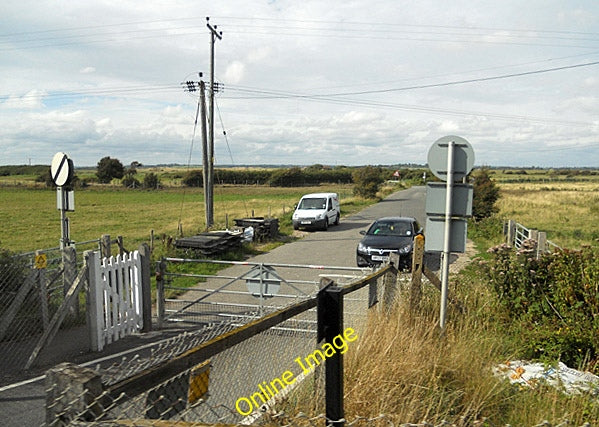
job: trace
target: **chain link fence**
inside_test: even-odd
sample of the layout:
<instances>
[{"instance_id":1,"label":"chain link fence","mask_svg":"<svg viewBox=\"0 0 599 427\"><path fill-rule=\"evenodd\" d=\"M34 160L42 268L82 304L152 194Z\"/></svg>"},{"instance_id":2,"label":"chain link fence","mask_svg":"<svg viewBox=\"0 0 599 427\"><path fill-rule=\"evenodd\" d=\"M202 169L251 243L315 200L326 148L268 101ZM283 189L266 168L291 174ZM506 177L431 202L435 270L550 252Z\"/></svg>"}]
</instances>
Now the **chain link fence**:
<instances>
[{"instance_id":1,"label":"chain link fence","mask_svg":"<svg viewBox=\"0 0 599 427\"><path fill-rule=\"evenodd\" d=\"M30 356L35 350L41 337L51 325L52 320L63 303L65 295L75 280L83 264L83 253L85 249L110 248L110 240L108 235L108 245L101 246L101 239L78 243L76 247L72 246L64 249L54 248L15 255L4 252L0 254L0 384L6 383L17 377L19 372L26 368ZM61 325L62 330L85 326L85 300L82 293L72 306L68 308L68 313ZM123 240L116 239L121 249Z\"/></svg>"},{"instance_id":2,"label":"chain link fence","mask_svg":"<svg viewBox=\"0 0 599 427\"><path fill-rule=\"evenodd\" d=\"M242 316L232 317L218 323L210 323L166 341L147 358L124 359L111 367L90 369L67 364L60 365L47 373L47 425L61 425L76 420L91 420L112 423L144 424L152 420L167 420L171 422L245 424L263 422L266 417L275 416L281 408L293 408L296 401L308 399L314 407L314 413L325 413L325 362L352 349L364 329L369 307L396 283L396 270L388 268L359 280L355 288L341 287L347 292L341 305L344 329L334 340L316 341L322 336L323 308L317 309L317 297L307 297L283 309L265 305L252 313L244 312ZM305 423L306 419L298 417L298 423Z\"/></svg>"},{"instance_id":3,"label":"chain link fence","mask_svg":"<svg viewBox=\"0 0 599 427\"><path fill-rule=\"evenodd\" d=\"M51 319L62 302L64 295L64 269L60 258L47 257L44 265L36 264L34 256L15 256L9 258L5 256L0 263L0 357L3 375L2 380L10 379L11 375L24 368L27 357L33 350L40 336L48 327ZM70 317L70 323L77 322L76 318Z\"/></svg>"}]
</instances>

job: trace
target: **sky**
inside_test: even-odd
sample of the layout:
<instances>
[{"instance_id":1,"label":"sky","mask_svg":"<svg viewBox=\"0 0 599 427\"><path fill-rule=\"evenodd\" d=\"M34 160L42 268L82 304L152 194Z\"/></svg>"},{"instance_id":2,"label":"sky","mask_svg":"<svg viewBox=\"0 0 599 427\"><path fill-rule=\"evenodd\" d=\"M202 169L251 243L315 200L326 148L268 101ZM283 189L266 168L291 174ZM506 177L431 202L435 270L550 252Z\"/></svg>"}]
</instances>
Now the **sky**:
<instances>
[{"instance_id":1,"label":"sky","mask_svg":"<svg viewBox=\"0 0 599 427\"><path fill-rule=\"evenodd\" d=\"M0 165L49 164L56 152L66 152L77 166L95 166L102 157L118 158L125 166L135 161L145 165L202 163L201 121L196 121L200 93L187 91L183 82L205 80L209 88L211 34L206 17L222 38L215 40L214 74L220 88L214 94L215 165L361 165L426 164L429 148L441 137L456 134L472 145L476 166L547 167L599 167L599 3L595 0L410 1L398 0L341 1L285 0L170 1L60 0L22 0L0 4Z\"/></svg>"}]
</instances>

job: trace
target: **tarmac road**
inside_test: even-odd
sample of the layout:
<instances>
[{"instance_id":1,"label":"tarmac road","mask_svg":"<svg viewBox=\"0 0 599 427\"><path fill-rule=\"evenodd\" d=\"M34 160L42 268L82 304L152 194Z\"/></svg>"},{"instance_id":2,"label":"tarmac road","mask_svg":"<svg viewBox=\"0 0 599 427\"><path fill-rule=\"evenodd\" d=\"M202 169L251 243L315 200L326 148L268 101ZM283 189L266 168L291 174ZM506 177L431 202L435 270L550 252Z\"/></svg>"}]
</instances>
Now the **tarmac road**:
<instances>
[{"instance_id":1,"label":"tarmac road","mask_svg":"<svg viewBox=\"0 0 599 427\"><path fill-rule=\"evenodd\" d=\"M392 194L381 202L367 208L360 212L349 217L342 216L339 226L332 226L326 231L306 232L302 239L279 247L267 253L256 256L247 261L269 263L300 264L356 267L355 250L361 236L359 231L364 229L377 218L384 216L414 216L424 227L425 223L425 187L418 186ZM14 387L0 387L0 425L5 426L40 425L44 423L45 390L43 379ZM132 337L107 346L103 352L64 359L78 363L94 359L105 358L104 363L110 363L109 355L127 350L127 344L134 352L137 345L161 339L161 333L152 332L152 339L141 337ZM315 275L314 271L301 273L302 276L306 274ZM52 343L56 348L60 348L60 343ZM173 334L172 330L167 333Z\"/></svg>"}]
</instances>

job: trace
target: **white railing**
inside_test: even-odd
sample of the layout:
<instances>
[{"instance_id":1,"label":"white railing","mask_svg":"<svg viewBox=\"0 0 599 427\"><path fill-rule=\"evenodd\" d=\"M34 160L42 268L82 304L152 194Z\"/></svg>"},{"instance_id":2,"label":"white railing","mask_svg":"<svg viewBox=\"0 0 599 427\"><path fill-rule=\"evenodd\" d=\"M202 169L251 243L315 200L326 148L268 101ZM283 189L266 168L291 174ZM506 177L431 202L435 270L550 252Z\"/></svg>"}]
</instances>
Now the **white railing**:
<instances>
[{"instance_id":1,"label":"white railing","mask_svg":"<svg viewBox=\"0 0 599 427\"><path fill-rule=\"evenodd\" d=\"M143 326L142 299L141 258L137 250L128 254L120 254L115 257L101 259L98 252L91 253L88 260L89 270L89 290L88 313L90 321L91 346L93 351L101 351L105 345L111 343L140 330Z\"/></svg>"},{"instance_id":2,"label":"white railing","mask_svg":"<svg viewBox=\"0 0 599 427\"><path fill-rule=\"evenodd\" d=\"M533 229L529 229L522 225L512 220L508 220L505 226L505 232L507 244L512 246L516 249L520 249L525 241L534 241L537 249L537 256L543 253L550 252L561 249L558 245L548 240L545 232L540 231Z\"/></svg>"}]
</instances>

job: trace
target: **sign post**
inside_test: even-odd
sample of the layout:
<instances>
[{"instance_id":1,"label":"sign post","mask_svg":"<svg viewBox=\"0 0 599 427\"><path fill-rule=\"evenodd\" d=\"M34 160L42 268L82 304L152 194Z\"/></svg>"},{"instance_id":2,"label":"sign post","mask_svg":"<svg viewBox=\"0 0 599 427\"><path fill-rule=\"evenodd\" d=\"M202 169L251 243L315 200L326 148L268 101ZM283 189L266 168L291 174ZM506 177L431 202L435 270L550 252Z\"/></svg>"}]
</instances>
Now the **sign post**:
<instances>
[{"instance_id":1,"label":"sign post","mask_svg":"<svg viewBox=\"0 0 599 427\"><path fill-rule=\"evenodd\" d=\"M459 207L454 204L454 182L463 180L471 171L474 163L474 153L472 148L466 140L460 137L450 135L438 139L430 148L428 154L428 165L434 175L446 183L445 190L445 202L444 213L435 208L438 203L432 198L442 196L432 185L427 189L427 215L444 215L444 227L442 251L440 320L440 329L445 329L450 257L452 248L459 247L465 247L465 224L463 234L458 235L459 241L451 235L456 226L456 216L463 223L462 217L471 215L472 199L471 186L459 187L460 199ZM430 247L435 244L435 239L427 239L427 244L431 241L427 250L437 250L440 248ZM429 223L432 218L428 218L427 223L427 232ZM464 200L464 189L466 195Z\"/></svg>"},{"instance_id":2,"label":"sign post","mask_svg":"<svg viewBox=\"0 0 599 427\"><path fill-rule=\"evenodd\" d=\"M60 248L61 250L70 245L70 235L69 221L66 215L66 211L74 211L74 195L73 191L66 190L63 186L68 186L72 181L74 174L74 168L73 161L64 152L59 152L54 155L51 165L51 176L54 183L57 187L57 208L61 213L61 231Z\"/></svg>"}]
</instances>

